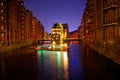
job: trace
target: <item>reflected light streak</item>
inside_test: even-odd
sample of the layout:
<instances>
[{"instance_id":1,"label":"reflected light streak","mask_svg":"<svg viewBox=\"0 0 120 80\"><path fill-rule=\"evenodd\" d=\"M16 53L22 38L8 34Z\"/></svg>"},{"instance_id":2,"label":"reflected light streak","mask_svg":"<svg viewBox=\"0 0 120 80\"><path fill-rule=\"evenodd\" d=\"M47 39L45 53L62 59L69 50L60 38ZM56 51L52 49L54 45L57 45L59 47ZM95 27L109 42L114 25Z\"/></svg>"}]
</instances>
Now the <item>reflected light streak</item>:
<instances>
[{"instance_id":1,"label":"reflected light streak","mask_svg":"<svg viewBox=\"0 0 120 80\"><path fill-rule=\"evenodd\" d=\"M37 50L37 55L38 65L42 60L43 62L43 56L44 50Z\"/></svg>"},{"instance_id":2,"label":"reflected light streak","mask_svg":"<svg viewBox=\"0 0 120 80\"><path fill-rule=\"evenodd\" d=\"M37 54L40 55L38 54L43 53L43 50L37 50Z\"/></svg>"},{"instance_id":3,"label":"reflected light streak","mask_svg":"<svg viewBox=\"0 0 120 80\"><path fill-rule=\"evenodd\" d=\"M65 51L64 53L63 51L63 55L64 59L63 57L64 61L64 69L65 73L64 76L65 80L68 80L69 79L68 74L68 58L67 51Z\"/></svg>"},{"instance_id":4,"label":"reflected light streak","mask_svg":"<svg viewBox=\"0 0 120 80\"><path fill-rule=\"evenodd\" d=\"M57 51L57 71L56 76L57 74L57 79L55 80L64 80L62 79L63 77L62 73L63 73L62 69L62 65L61 62L62 64L61 59L62 61L61 56L62 56L60 51Z\"/></svg>"},{"instance_id":5,"label":"reflected light streak","mask_svg":"<svg viewBox=\"0 0 120 80\"><path fill-rule=\"evenodd\" d=\"M61 67L61 55L60 51L57 51L57 63L58 67Z\"/></svg>"}]
</instances>

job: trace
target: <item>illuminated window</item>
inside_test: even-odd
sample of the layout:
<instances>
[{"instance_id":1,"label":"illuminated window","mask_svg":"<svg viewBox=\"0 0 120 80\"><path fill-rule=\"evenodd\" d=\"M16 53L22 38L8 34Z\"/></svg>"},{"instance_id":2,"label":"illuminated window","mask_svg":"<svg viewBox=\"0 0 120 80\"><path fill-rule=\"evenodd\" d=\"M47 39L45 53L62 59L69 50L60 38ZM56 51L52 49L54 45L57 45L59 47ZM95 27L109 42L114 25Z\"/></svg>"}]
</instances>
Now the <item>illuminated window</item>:
<instances>
[{"instance_id":1,"label":"illuminated window","mask_svg":"<svg viewBox=\"0 0 120 80\"><path fill-rule=\"evenodd\" d=\"M55 32L52 32L52 34L55 34Z\"/></svg>"},{"instance_id":2,"label":"illuminated window","mask_svg":"<svg viewBox=\"0 0 120 80\"><path fill-rule=\"evenodd\" d=\"M57 32L57 34L60 34L60 32Z\"/></svg>"},{"instance_id":3,"label":"illuminated window","mask_svg":"<svg viewBox=\"0 0 120 80\"><path fill-rule=\"evenodd\" d=\"M2 33L2 37L4 37L4 33Z\"/></svg>"},{"instance_id":4,"label":"illuminated window","mask_svg":"<svg viewBox=\"0 0 120 80\"><path fill-rule=\"evenodd\" d=\"M3 20L4 19L2 15L1 19Z\"/></svg>"},{"instance_id":5,"label":"illuminated window","mask_svg":"<svg viewBox=\"0 0 120 80\"><path fill-rule=\"evenodd\" d=\"M3 13L3 9L2 8L1 13Z\"/></svg>"},{"instance_id":6,"label":"illuminated window","mask_svg":"<svg viewBox=\"0 0 120 80\"><path fill-rule=\"evenodd\" d=\"M1 6L3 6L3 2L2 1Z\"/></svg>"},{"instance_id":7,"label":"illuminated window","mask_svg":"<svg viewBox=\"0 0 120 80\"><path fill-rule=\"evenodd\" d=\"M24 5L22 2L21 5Z\"/></svg>"},{"instance_id":8,"label":"illuminated window","mask_svg":"<svg viewBox=\"0 0 120 80\"><path fill-rule=\"evenodd\" d=\"M2 26L1 28L3 31L4 27L4 26Z\"/></svg>"}]
</instances>

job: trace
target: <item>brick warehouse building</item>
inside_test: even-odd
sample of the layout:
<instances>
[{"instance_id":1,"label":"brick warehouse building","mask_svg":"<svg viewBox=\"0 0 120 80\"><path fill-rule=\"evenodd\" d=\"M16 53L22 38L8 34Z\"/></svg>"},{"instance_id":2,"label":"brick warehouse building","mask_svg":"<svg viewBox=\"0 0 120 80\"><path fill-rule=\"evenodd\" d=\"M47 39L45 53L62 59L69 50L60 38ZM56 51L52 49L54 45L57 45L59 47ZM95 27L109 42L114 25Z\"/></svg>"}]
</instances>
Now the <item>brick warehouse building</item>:
<instances>
[{"instance_id":1,"label":"brick warehouse building","mask_svg":"<svg viewBox=\"0 0 120 80\"><path fill-rule=\"evenodd\" d=\"M31 11L27 10L26 9L24 5L24 4L23 0L0 0L0 52L2 52L16 48L22 47L33 43L36 42L38 41L36 40L43 38L44 30L44 26L33 16Z\"/></svg>"},{"instance_id":2,"label":"brick warehouse building","mask_svg":"<svg viewBox=\"0 0 120 80\"><path fill-rule=\"evenodd\" d=\"M74 30L74 31L69 32L69 38L78 38L78 30ZM70 44L79 44L79 41L70 41Z\"/></svg>"},{"instance_id":3,"label":"brick warehouse building","mask_svg":"<svg viewBox=\"0 0 120 80\"><path fill-rule=\"evenodd\" d=\"M86 7L84 10L84 11L80 27L78 29L80 36L81 37L83 41L96 50L100 53L111 59L116 62L120 64L120 0L87 0Z\"/></svg>"}]
</instances>

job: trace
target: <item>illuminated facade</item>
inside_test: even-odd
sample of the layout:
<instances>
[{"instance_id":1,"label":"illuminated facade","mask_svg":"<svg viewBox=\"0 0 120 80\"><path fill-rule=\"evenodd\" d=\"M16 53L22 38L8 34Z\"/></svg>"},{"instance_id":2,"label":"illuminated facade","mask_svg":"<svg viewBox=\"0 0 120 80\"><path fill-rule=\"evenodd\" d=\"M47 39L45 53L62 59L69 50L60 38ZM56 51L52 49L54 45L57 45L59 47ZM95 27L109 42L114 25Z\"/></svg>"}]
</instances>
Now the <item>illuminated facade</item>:
<instances>
[{"instance_id":1,"label":"illuminated facade","mask_svg":"<svg viewBox=\"0 0 120 80\"><path fill-rule=\"evenodd\" d=\"M33 15L31 11L27 10L26 9L24 5L24 4L23 0L0 0L0 52L4 52L12 49L17 48L31 44L37 42L37 40L42 39L44 36L44 27Z\"/></svg>"},{"instance_id":2,"label":"illuminated facade","mask_svg":"<svg viewBox=\"0 0 120 80\"><path fill-rule=\"evenodd\" d=\"M64 41L68 36L68 31L69 33L68 26L67 24L55 23L52 28L51 31L52 29L51 34L51 40L53 40L52 44L53 42L53 45L56 41L56 44L64 43L63 39Z\"/></svg>"},{"instance_id":3,"label":"illuminated facade","mask_svg":"<svg viewBox=\"0 0 120 80\"><path fill-rule=\"evenodd\" d=\"M78 28L81 39L86 43L92 47L99 52L103 54L109 53L106 55L104 55L110 58L116 62L118 62L118 61L116 57L117 55L120 60L120 55L118 55L120 51L119 52L120 46L120 20L119 22L120 14L120 0L87 0L86 7L84 10L84 12L81 23L80 27ZM119 62L120 64L120 61Z\"/></svg>"}]
</instances>

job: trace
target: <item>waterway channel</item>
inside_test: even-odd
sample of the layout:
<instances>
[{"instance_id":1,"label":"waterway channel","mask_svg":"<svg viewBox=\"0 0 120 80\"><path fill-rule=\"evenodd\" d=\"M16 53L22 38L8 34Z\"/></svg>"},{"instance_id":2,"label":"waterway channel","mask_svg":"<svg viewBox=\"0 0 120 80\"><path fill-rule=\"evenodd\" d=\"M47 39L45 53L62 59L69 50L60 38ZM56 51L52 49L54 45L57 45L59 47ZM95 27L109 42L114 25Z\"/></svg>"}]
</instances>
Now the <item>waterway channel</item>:
<instances>
[{"instance_id":1,"label":"waterway channel","mask_svg":"<svg viewBox=\"0 0 120 80\"><path fill-rule=\"evenodd\" d=\"M94 51L87 46L83 45L74 44L70 45L69 44L69 49L66 51L53 51L39 50L35 50L35 45L31 45L31 46L15 50L0 54L0 80L120 80L120 65L118 65L110 60Z\"/></svg>"}]
</instances>

